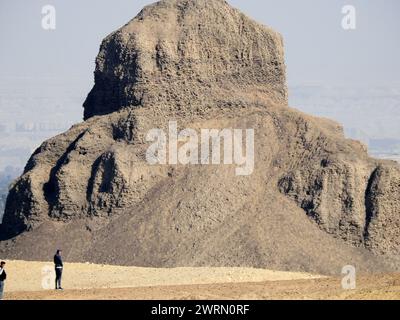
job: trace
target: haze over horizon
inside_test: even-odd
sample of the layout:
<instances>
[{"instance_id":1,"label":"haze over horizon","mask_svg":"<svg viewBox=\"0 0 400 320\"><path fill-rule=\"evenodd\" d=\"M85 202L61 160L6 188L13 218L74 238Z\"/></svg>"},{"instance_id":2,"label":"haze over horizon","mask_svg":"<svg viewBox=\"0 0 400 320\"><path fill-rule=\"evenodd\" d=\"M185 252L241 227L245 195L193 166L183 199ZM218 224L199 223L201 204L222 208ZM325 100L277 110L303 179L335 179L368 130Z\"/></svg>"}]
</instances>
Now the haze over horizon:
<instances>
[{"instance_id":1,"label":"haze over horizon","mask_svg":"<svg viewBox=\"0 0 400 320\"><path fill-rule=\"evenodd\" d=\"M265 1L247 0L230 0L228 2L256 20L275 29L283 35L285 44L285 57L287 68L290 105L309 113L334 119L344 125L348 136L366 141L370 139L399 139L400 133L398 128L400 85L400 38L398 34L400 23L396 13L400 12L400 3L396 0L374 1L348 0L319 1L269 0ZM45 0L24 1L20 0L0 0L0 41L7 46L0 53L0 133L0 171L9 165L22 167L30 154L42 141L68 128L71 124L82 121L83 112L82 105L93 84L94 61L103 38L132 19L146 5L154 0L77 1ZM341 28L342 10L344 4L354 5L357 11L357 30L346 31ZM47 31L41 28L42 7L48 4L56 7L56 31Z\"/></svg>"},{"instance_id":2,"label":"haze over horizon","mask_svg":"<svg viewBox=\"0 0 400 320\"><path fill-rule=\"evenodd\" d=\"M375 86L399 84L400 64L400 38L398 34L400 22L396 15L400 10L400 4L397 0L374 1L348 0L350 1L336 0L326 2L311 0L298 1L288 0L270 0L261 2L253 0L230 0L228 2L256 20L280 32L284 38L289 87L301 84L346 85L364 85ZM70 79L79 79L89 89L93 82L94 60L98 52L100 42L104 37L130 20L146 5L155 2L151 0L84 1L38 0L28 2L20 0L1 0L0 5L0 41L7 44L7 50L0 50L0 67L2 71L2 77L60 77ZM342 14L342 7L348 4L355 6L357 15L357 30L343 30L341 26ZM56 30L48 31L41 28L42 7L48 4L56 7Z\"/></svg>"}]
</instances>

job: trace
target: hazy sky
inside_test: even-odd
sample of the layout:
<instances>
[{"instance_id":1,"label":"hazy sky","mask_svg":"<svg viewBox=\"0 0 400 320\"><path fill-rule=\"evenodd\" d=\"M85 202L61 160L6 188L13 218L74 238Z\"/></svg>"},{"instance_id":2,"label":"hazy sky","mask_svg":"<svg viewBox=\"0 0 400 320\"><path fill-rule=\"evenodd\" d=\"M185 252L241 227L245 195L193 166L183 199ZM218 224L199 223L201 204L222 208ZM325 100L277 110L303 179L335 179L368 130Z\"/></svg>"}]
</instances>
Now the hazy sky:
<instances>
[{"instance_id":1,"label":"hazy sky","mask_svg":"<svg viewBox=\"0 0 400 320\"><path fill-rule=\"evenodd\" d=\"M258 21L271 27L284 35L289 84L325 84L329 85L342 84L391 85L400 83L400 0L230 0L230 3ZM135 0L14 0L0 0L0 77L57 77L66 79L78 77L89 89L93 81L94 60L102 38L134 17L143 6L155 1ZM344 31L341 26L342 15L341 10L345 4L355 5L357 12L357 30ZM48 4L55 5L57 26L55 31L46 31L41 28L42 6Z\"/></svg>"}]
</instances>

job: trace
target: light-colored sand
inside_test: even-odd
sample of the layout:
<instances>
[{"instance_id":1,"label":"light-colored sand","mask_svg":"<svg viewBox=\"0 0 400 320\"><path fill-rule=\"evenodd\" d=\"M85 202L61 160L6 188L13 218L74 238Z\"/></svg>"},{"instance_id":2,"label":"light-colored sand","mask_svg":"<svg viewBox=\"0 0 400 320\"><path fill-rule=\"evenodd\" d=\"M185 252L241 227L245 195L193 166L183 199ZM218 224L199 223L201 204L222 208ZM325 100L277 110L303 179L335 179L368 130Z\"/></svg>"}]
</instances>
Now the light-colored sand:
<instances>
[{"instance_id":1,"label":"light-colored sand","mask_svg":"<svg viewBox=\"0 0 400 320\"><path fill-rule=\"evenodd\" d=\"M250 282L273 281L284 280L307 279L319 278L319 276L303 273L271 271L269 270L246 268L176 268L172 269L160 268L146 268L115 266L78 263L66 263L63 272L63 287L70 289L115 288L123 288L157 286L204 284ZM8 292L25 291L36 291L46 289L53 289L54 285L54 270L53 263L45 262L7 261L6 269L8 277L6 285Z\"/></svg>"},{"instance_id":2,"label":"light-colored sand","mask_svg":"<svg viewBox=\"0 0 400 320\"><path fill-rule=\"evenodd\" d=\"M52 289L54 278L52 263L40 262L8 261L7 266L8 279L6 283L6 290L5 299L65 299L76 300L99 299L179 300L184 299L249 300L266 299L400 299L400 274L362 275L357 278L357 286L355 290L342 290L340 278L330 278L301 273L272 271L268 270L244 268L193 268L159 269L67 263L65 267L64 282L65 291L46 290L42 288L42 282L49 278Z\"/></svg>"},{"instance_id":3,"label":"light-colored sand","mask_svg":"<svg viewBox=\"0 0 400 320\"><path fill-rule=\"evenodd\" d=\"M135 288L103 289L70 290L60 291L48 290L25 292L12 292L6 294L6 299L24 300L28 299L49 300L100 300L104 299L111 300L182 300L186 299L199 300L272 300L278 299L283 300L307 300L311 299L336 300L400 300L400 275L386 275L381 278L373 277L364 277L359 280L356 290L343 290L340 285L340 279L330 278L303 280L274 281L260 282L218 284L174 286L141 287Z\"/></svg>"}]
</instances>

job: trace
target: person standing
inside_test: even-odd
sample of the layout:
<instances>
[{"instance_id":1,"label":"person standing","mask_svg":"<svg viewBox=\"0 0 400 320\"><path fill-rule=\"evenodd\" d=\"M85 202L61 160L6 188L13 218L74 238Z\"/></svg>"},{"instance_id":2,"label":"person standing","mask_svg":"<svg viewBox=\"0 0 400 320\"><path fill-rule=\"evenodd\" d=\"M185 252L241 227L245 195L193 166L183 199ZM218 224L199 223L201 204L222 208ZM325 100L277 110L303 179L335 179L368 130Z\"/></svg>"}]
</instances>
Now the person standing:
<instances>
[{"instance_id":1,"label":"person standing","mask_svg":"<svg viewBox=\"0 0 400 320\"><path fill-rule=\"evenodd\" d=\"M4 283L6 279L7 275L6 276L5 265L6 263L3 261L1 261L0 264L0 300L4 299L3 298L4 290Z\"/></svg>"},{"instance_id":2,"label":"person standing","mask_svg":"<svg viewBox=\"0 0 400 320\"><path fill-rule=\"evenodd\" d=\"M63 288L61 286L61 282L63 267L63 263L61 255L61 250L58 249L54 257L55 271L56 275L55 284L55 289L58 290L63 290Z\"/></svg>"}]
</instances>

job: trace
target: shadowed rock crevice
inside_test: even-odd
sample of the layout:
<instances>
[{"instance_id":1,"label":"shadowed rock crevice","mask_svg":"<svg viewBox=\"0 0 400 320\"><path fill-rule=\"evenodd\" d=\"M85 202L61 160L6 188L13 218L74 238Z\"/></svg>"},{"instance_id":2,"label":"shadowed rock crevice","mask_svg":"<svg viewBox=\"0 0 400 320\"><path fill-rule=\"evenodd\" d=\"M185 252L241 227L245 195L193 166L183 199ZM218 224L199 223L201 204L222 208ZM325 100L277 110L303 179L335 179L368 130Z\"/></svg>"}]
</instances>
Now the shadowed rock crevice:
<instances>
[{"instance_id":1,"label":"shadowed rock crevice","mask_svg":"<svg viewBox=\"0 0 400 320\"><path fill-rule=\"evenodd\" d=\"M379 168L376 168L372 173L368 182L365 194L365 201L366 215L364 233L364 241L368 243L368 230L371 223L374 217L374 208L375 204L374 193L374 185L376 181L379 170Z\"/></svg>"},{"instance_id":2,"label":"shadowed rock crevice","mask_svg":"<svg viewBox=\"0 0 400 320\"><path fill-rule=\"evenodd\" d=\"M49 216L53 216L54 214L53 212L57 204L58 196L60 189L58 182L57 174L65 163L68 162L68 158L71 152L75 150L78 143L85 134L87 132L82 132L68 147L64 154L60 157L55 166L51 169L50 173L50 177L47 183L43 184L43 191L44 197L48 204L49 212Z\"/></svg>"}]
</instances>

